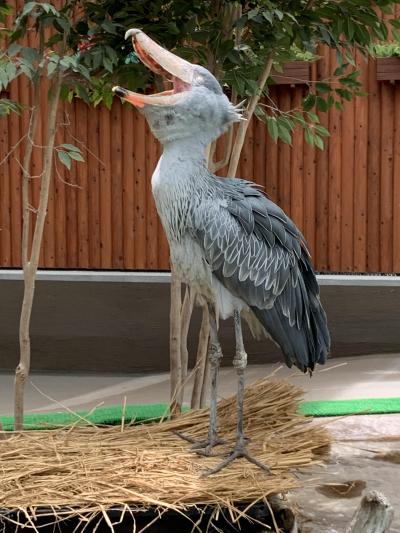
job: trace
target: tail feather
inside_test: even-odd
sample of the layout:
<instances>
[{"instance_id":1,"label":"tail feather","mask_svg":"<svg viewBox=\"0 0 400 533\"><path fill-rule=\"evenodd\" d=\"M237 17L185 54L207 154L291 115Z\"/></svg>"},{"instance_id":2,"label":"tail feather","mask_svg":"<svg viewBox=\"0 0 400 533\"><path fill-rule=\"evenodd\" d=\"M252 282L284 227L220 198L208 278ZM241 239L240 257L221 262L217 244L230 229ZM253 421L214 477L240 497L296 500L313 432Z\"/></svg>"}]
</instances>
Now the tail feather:
<instances>
[{"instance_id":1,"label":"tail feather","mask_svg":"<svg viewBox=\"0 0 400 533\"><path fill-rule=\"evenodd\" d=\"M327 325L326 315L319 298L319 290L313 270L307 259L304 256L299 277L299 284L295 287L288 283L283 292L278 296L272 309L260 309L256 307L251 307L254 314L274 341L281 347L287 366L295 365L304 372L312 371L317 363L322 365L326 362L330 347L330 337ZM285 302L296 294L297 317L301 317L300 321L289 318L285 312ZM290 291L294 294L289 295L286 291Z\"/></svg>"}]
</instances>

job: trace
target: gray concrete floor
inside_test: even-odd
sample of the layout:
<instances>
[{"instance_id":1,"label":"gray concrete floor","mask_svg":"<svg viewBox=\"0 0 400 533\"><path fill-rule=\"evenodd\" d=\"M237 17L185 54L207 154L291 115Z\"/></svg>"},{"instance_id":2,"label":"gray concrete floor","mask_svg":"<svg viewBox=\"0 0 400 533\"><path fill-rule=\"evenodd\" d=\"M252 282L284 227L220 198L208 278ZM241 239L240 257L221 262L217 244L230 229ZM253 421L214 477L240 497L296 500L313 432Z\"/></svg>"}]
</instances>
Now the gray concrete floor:
<instances>
[{"instance_id":1,"label":"gray concrete floor","mask_svg":"<svg viewBox=\"0 0 400 533\"><path fill-rule=\"evenodd\" d=\"M27 386L26 397L27 412L56 410L60 410L63 406L73 410L90 409L96 406L123 403L125 396L127 403L150 403L167 402L169 397L169 376L167 372L147 375L124 375L32 374ZM325 400L400 396L400 354L379 354L375 355L350 357L331 360L326 366L318 368L312 378L297 371L274 364L248 366L246 377L247 384L280 368L277 375L282 378L289 377L297 385L305 389L305 400ZM12 413L13 393L13 375L9 373L0 373L0 414L6 415ZM219 392L221 397L227 397L236 391L236 375L232 368L226 367L221 369ZM189 402L189 391L185 399Z\"/></svg>"}]
</instances>

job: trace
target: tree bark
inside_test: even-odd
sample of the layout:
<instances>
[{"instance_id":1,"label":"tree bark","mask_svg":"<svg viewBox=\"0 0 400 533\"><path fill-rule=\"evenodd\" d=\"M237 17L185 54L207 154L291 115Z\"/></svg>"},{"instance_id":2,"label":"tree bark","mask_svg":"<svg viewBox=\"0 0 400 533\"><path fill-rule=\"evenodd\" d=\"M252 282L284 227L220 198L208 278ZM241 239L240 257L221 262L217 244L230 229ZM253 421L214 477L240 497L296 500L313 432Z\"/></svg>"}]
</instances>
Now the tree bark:
<instances>
[{"instance_id":1,"label":"tree bark","mask_svg":"<svg viewBox=\"0 0 400 533\"><path fill-rule=\"evenodd\" d=\"M384 495L376 491L369 491L362 499L360 505L355 514L349 527L346 531L346 533L389 533L391 524L393 517L393 509L390 503Z\"/></svg>"},{"instance_id":2,"label":"tree bark","mask_svg":"<svg viewBox=\"0 0 400 533\"><path fill-rule=\"evenodd\" d=\"M240 122L233 147L228 170L228 177L235 177L241 153L250 121L253 115L272 68L273 60L272 56L268 56L264 69L258 81L258 85L259 89L258 93L252 96L247 107L246 118L248 120Z\"/></svg>"},{"instance_id":3,"label":"tree bark","mask_svg":"<svg viewBox=\"0 0 400 533\"><path fill-rule=\"evenodd\" d=\"M189 327L194 304L195 294L187 285L181 311L181 337L180 347L181 369L181 386L179 392L178 401L181 407L183 405L185 386L188 373L188 350L187 343Z\"/></svg>"},{"instance_id":4,"label":"tree bark","mask_svg":"<svg viewBox=\"0 0 400 533\"><path fill-rule=\"evenodd\" d=\"M29 224L29 205L28 191L26 185L28 168L24 167L24 183L25 187L24 202L28 202L23 205L25 231L23 230L25 251L24 278L24 291L19 330L20 354L20 360L15 373L14 422L14 429L20 432L23 428L24 402L25 385L30 371L31 350L30 345L30 322L35 289L35 281L39 258L47 209L50 183L51 178L57 113L61 83L61 75L59 74L52 86L49 99L49 112L47 126L46 144L44 150L43 173L41 180L41 185L39 202L30 257L28 261L28 235L25 224ZM27 150L31 143L28 139Z\"/></svg>"},{"instance_id":5,"label":"tree bark","mask_svg":"<svg viewBox=\"0 0 400 533\"><path fill-rule=\"evenodd\" d=\"M199 408L203 405L201 401L202 397L203 384L205 379L205 374L209 337L209 314L207 305L204 305L202 312L202 321L199 334L195 373L191 401L191 408L195 409Z\"/></svg>"},{"instance_id":6,"label":"tree bark","mask_svg":"<svg viewBox=\"0 0 400 533\"><path fill-rule=\"evenodd\" d=\"M171 415L173 416L181 412L181 407L179 400L179 391L182 386L182 376L181 355L180 351L181 343L181 308L182 304L181 293L181 282L171 265L171 295L170 318L170 387L171 409Z\"/></svg>"}]
</instances>

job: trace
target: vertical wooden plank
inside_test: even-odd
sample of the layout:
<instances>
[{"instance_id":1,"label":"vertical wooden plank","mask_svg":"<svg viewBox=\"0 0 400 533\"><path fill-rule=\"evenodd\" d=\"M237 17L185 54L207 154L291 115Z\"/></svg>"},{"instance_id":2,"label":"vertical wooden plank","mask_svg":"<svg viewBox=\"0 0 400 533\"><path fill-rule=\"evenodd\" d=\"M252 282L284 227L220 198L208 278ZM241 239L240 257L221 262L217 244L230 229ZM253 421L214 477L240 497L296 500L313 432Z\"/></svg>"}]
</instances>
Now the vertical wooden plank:
<instances>
[{"instance_id":1,"label":"vertical wooden plank","mask_svg":"<svg viewBox=\"0 0 400 533\"><path fill-rule=\"evenodd\" d=\"M111 189L112 193L111 198L112 205L111 210L112 238L112 267L120 269L123 267L123 225L122 178L122 153L121 155L122 143L121 126L122 122L121 113L121 101L115 98L111 111L111 135L110 139L111 151L111 166L110 170L111 176Z\"/></svg>"},{"instance_id":2,"label":"vertical wooden plank","mask_svg":"<svg viewBox=\"0 0 400 533\"><path fill-rule=\"evenodd\" d=\"M395 127L394 136L394 142L393 181L393 262L392 271L400 274L400 87L397 83L394 88L395 94L395 106L394 123Z\"/></svg>"},{"instance_id":3,"label":"vertical wooden plank","mask_svg":"<svg viewBox=\"0 0 400 533\"><path fill-rule=\"evenodd\" d=\"M146 190L147 192L146 181L145 136L146 134L144 117L135 111L134 118L135 130L136 134L135 151L134 198L135 205L134 226L135 262L135 268L143 271L146 267Z\"/></svg>"},{"instance_id":4,"label":"vertical wooden plank","mask_svg":"<svg viewBox=\"0 0 400 533\"><path fill-rule=\"evenodd\" d=\"M266 186L266 176L265 153L266 134L266 130L265 123L255 117L253 121L253 180L259 185L265 188Z\"/></svg>"},{"instance_id":5,"label":"vertical wooden plank","mask_svg":"<svg viewBox=\"0 0 400 533\"><path fill-rule=\"evenodd\" d=\"M1 267L18 266L16 265L12 265L11 252L11 235L10 192L10 184L11 174L10 170L9 159L8 159L0 165L0 263ZM7 117L2 117L0 120L0 161L1 163L10 151L10 146L8 134L9 130Z\"/></svg>"},{"instance_id":6,"label":"vertical wooden plank","mask_svg":"<svg viewBox=\"0 0 400 533\"><path fill-rule=\"evenodd\" d=\"M53 161L52 175L50 183L47 211L44 228L41 259L41 265L47 268L54 268L55 264L55 207L54 203L55 199L55 188L54 184L55 174L55 164ZM47 116L47 92L46 94L46 105L44 108L44 116ZM60 117L58 114L58 121L60 121Z\"/></svg>"},{"instance_id":7,"label":"vertical wooden plank","mask_svg":"<svg viewBox=\"0 0 400 533\"><path fill-rule=\"evenodd\" d=\"M341 253L340 262L342 271L352 271L354 262L354 163L355 148L354 115L354 101L345 102L342 114L342 132L341 155L342 162L341 207Z\"/></svg>"},{"instance_id":8,"label":"vertical wooden plank","mask_svg":"<svg viewBox=\"0 0 400 533\"><path fill-rule=\"evenodd\" d=\"M152 193L151 182L152 175L157 163L157 144L146 122L146 171L145 175L146 185L146 201L147 199L146 214L146 268L150 270L156 270L158 267L158 217Z\"/></svg>"},{"instance_id":9,"label":"vertical wooden plank","mask_svg":"<svg viewBox=\"0 0 400 533\"><path fill-rule=\"evenodd\" d=\"M300 230L303 231L303 216L304 194L303 161L303 140L304 138L302 129L297 128L292 137L291 171L290 169L291 179L291 217ZM297 109L301 107L302 95L301 87L292 89L292 100L291 109Z\"/></svg>"},{"instance_id":10,"label":"vertical wooden plank","mask_svg":"<svg viewBox=\"0 0 400 533\"><path fill-rule=\"evenodd\" d=\"M253 125L254 119L251 119L247 132L241 155L240 163L240 167L241 171L236 176L252 181L254 180L253 163L253 144L254 140L253 133Z\"/></svg>"},{"instance_id":11,"label":"vertical wooden plank","mask_svg":"<svg viewBox=\"0 0 400 533\"><path fill-rule=\"evenodd\" d=\"M278 158L279 178L278 199L278 203L287 215L291 216L291 148L288 144L278 141ZM290 110L291 98L289 86L282 86L279 91L279 108L284 111Z\"/></svg>"},{"instance_id":12,"label":"vertical wooden plank","mask_svg":"<svg viewBox=\"0 0 400 533\"><path fill-rule=\"evenodd\" d=\"M318 271L328 271L328 207L329 203L328 192L329 166L329 140L325 150L316 150L317 161L316 208L316 243L315 266ZM318 53L321 57L318 62L317 67L317 77L319 80L326 79L330 74L330 63L329 50L323 47L319 47ZM329 115L326 113L320 113L320 124L329 130Z\"/></svg>"},{"instance_id":13,"label":"vertical wooden plank","mask_svg":"<svg viewBox=\"0 0 400 533\"><path fill-rule=\"evenodd\" d=\"M314 264L316 252L316 148L308 143L304 141L303 145L304 161L304 217L303 222L304 234Z\"/></svg>"},{"instance_id":14,"label":"vertical wooden plank","mask_svg":"<svg viewBox=\"0 0 400 533\"><path fill-rule=\"evenodd\" d=\"M76 166L77 174L77 183L79 187L77 190L77 213L78 235L78 264L79 268L89 268L90 264L89 249L88 199L88 172L87 157L83 147L87 145L88 137L87 120L88 122L88 106L82 101L76 100L75 111L78 118L76 126L76 136L77 140L74 144L82 150L86 162L77 162Z\"/></svg>"},{"instance_id":15,"label":"vertical wooden plank","mask_svg":"<svg viewBox=\"0 0 400 533\"><path fill-rule=\"evenodd\" d=\"M67 169L65 174L67 186L66 187L66 233L67 255L67 268L78 268L78 245L77 210L77 181L76 164L73 163L69 172ZM70 122L68 129L73 138L76 137L76 124L79 119L76 115L75 110L76 101L73 104L66 107L67 116Z\"/></svg>"},{"instance_id":16,"label":"vertical wooden plank","mask_svg":"<svg viewBox=\"0 0 400 533\"><path fill-rule=\"evenodd\" d=\"M122 105L122 160L123 164L122 169L123 193L123 242L124 268L129 269L133 269L135 265L134 256L134 175L136 133L134 129L134 110L132 106L128 105Z\"/></svg>"},{"instance_id":17,"label":"vertical wooden plank","mask_svg":"<svg viewBox=\"0 0 400 533\"><path fill-rule=\"evenodd\" d=\"M9 266L19 266L21 262L21 215L22 217L20 189L22 177L20 165L22 165L22 157L23 151L18 147L9 159L9 185L8 183L9 204L8 209L10 213L9 229L11 233L11 254L9 259L10 263ZM9 150L17 144L23 134L20 129L24 117L20 117L15 113L11 113L8 117L8 121L9 129L8 133L9 145ZM19 79L10 85L10 99L18 102L20 97ZM24 113L25 121L27 114Z\"/></svg>"},{"instance_id":18,"label":"vertical wooden plank","mask_svg":"<svg viewBox=\"0 0 400 533\"><path fill-rule=\"evenodd\" d=\"M276 204L279 200L279 181L278 158L278 143L269 136L265 125L264 127L266 142L264 158L265 156L266 185L266 189L267 193ZM277 91L275 87L270 87L269 98L274 102L278 103Z\"/></svg>"},{"instance_id":19,"label":"vertical wooden plank","mask_svg":"<svg viewBox=\"0 0 400 533\"><path fill-rule=\"evenodd\" d=\"M355 150L354 197L354 270L365 273L367 264L367 249L366 245L367 229L367 153L368 130L367 128L368 112L368 100L364 97L355 97ZM360 54L361 53L357 53L357 66L361 71L360 81L365 89L367 84L367 74L364 61Z\"/></svg>"},{"instance_id":20,"label":"vertical wooden plank","mask_svg":"<svg viewBox=\"0 0 400 533\"><path fill-rule=\"evenodd\" d=\"M367 230L367 270L370 272L379 272L380 268L380 169L381 147L381 99L380 101L381 83L377 83L376 74L376 61L369 59L368 72L368 193L367 201L368 205Z\"/></svg>"},{"instance_id":21,"label":"vertical wooden plank","mask_svg":"<svg viewBox=\"0 0 400 533\"><path fill-rule=\"evenodd\" d=\"M163 228L160 220L158 217L158 234L159 256L159 269L164 270L170 270L169 251L169 247L167 239ZM162 152L162 148L160 144L158 144L157 149L157 160L161 157Z\"/></svg>"},{"instance_id":22,"label":"vertical wooden plank","mask_svg":"<svg viewBox=\"0 0 400 533\"><path fill-rule=\"evenodd\" d=\"M100 133L99 146L99 153L101 162L100 169L100 237L101 259L101 268L112 269L112 232L111 199L112 195L111 184L111 154L110 145L111 141L110 130L110 112L104 105L99 108L100 117L99 128Z\"/></svg>"},{"instance_id":23,"label":"vertical wooden plank","mask_svg":"<svg viewBox=\"0 0 400 533\"><path fill-rule=\"evenodd\" d=\"M389 82L383 82L381 86L381 99L382 105L381 122L381 202L380 217L381 271L384 272L391 272L393 263L393 161L394 118L394 86Z\"/></svg>"},{"instance_id":24,"label":"vertical wooden plank","mask_svg":"<svg viewBox=\"0 0 400 533\"><path fill-rule=\"evenodd\" d=\"M55 155L54 169L55 167L54 184L55 222L55 266L58 268L65 268L67 264L66 222L66 181L65 168L59 161L57 155ZM56 134L55 144L59 145L69 141L65 139L65 128L59 128ZM63 101L60 105L60 119L64 122L65 114L65 104Z\"/></svg>"},{"instance_id":25,"label":"vertical wooden plank","mask_svg":"<svg viewBox=\"0 0 400 533\"><path fill-rule=\"evenodd\" d=\"M341 185L342 169L341 146L342 133L341 114L334 108L330 108L329 113L330 135L328 148L329 164L329 199L328 260L328 267L330 271L341 271ZM331 49L330 54L330 67L331 71L336 68L335 51Z\"/></svg>"},{"instance_id":26,"label":"vertical wooden plank","mask_svg":"<svg viewBox=\"0 0 400 533\"><path fill-rule=\"evenodd\" d=\"M88 193L88 209L89 213L88 218L89 244L90 268L101 269L101 248L100 225L100 170L103 165L100 159L100 151L99 140L100 132L99 128L100 118L100 111L97 109L89 109L87 118L88 122L87 155Z\"/></svg>"}]
</instances>

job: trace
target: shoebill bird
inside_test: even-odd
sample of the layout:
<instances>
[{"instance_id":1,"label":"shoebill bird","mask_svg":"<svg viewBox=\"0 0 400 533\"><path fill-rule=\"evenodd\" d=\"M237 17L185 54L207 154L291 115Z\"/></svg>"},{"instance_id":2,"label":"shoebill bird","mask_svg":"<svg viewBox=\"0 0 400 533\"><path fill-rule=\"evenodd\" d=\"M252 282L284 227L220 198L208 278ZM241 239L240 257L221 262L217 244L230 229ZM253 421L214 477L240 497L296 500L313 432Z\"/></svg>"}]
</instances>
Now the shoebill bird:
<instances>
[{"instance_id":1,"label":"shoebill bird","mask_svg":"<svg viewBox=\"0 0 400 533\"><path fill-rule=\"evenodd\" d=\"M231 124L243 119L239 109L231 104L215 77L205 68L182 59L160 46L139 29L129 29L125 38L131 38L137 56L150 69L172 83L171 90L151 95L138 94L121 87L114 87L115 94L134 105L146 118L153 133L163 146L163 152L152 177L152 189L157 209L169 242L171 261L181 280L203 296L210 310L210 339L209 358L211 370L211 391L209 438L197 445L205 455L211 455L213 447L221 442L217 429L217 378L222 352L218 337L218 319L234 318L236 350L233 362L238 378L237 407L237 443L229 456L210 472L217 472L238 457L243 457L264 469L269 469L248 453L243 427L244 373L248 358L243 343L241 316L245 319L253 332L262 332L280 346L287 366L295 365L303 372L312 372L316 363L323 364L326 360L330 343L325 314L320 302L318 286L304 237L287 215L251 182L240 179L215 177L208 169L205 154L206 146L221 135Z\"/></svg>"}]
</instances>

